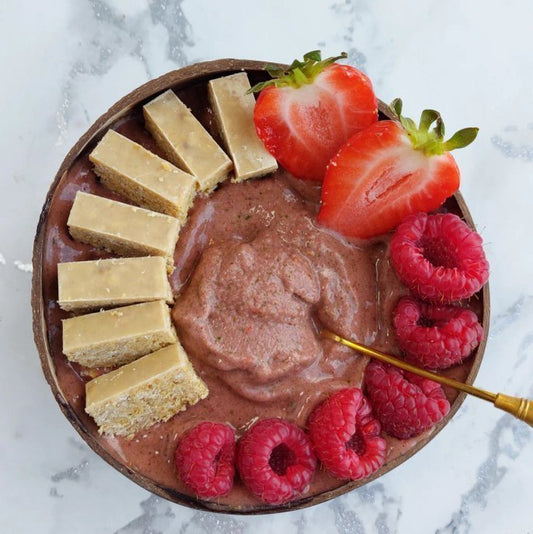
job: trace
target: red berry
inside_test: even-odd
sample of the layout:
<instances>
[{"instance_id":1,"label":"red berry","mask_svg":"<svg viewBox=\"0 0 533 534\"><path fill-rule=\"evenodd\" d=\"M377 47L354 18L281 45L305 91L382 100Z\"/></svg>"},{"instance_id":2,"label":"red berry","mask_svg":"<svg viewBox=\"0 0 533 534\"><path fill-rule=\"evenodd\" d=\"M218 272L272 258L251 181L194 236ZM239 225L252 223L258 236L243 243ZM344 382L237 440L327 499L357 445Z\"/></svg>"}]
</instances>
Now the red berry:
<instances>
[{"instance_id":1,"label":"red berry","mask_svg":"<svg viewBox=\"0 0 533 534\"><path fill-rule=\"evenodd\" d=\"M403 297L398 303L393 313L393 321L400 348L404 351L408 359L419 365L434 369L445 369L459 363L471 354L483 337L483 329L479 323L477 316L472 311L453 306L440 306L421 302L409 297Z\"/></svg>"},{"instance_id":2,"label":"red berry","mask_svg":"<svg viewBox=\"0 0 533 534\"><path fill-rule=\"evenodd\" d=\"M322 59L319 51L304 55L304 62L296 62L286 71L269 71L276 77L253 88L257 91L261 89L254 111L254 121L258 135L266 147L283 166L296 177L321 181L324 177L327 164L341 146L351 135L378 120L377 101L370 81L366 75L353 67L334 63L337 58Z\"/></svg>"},{"instance_id":3,"label":"red berry","mask_svg":"<svg viewBox=\"0 0 533 534\"><path fill-rule=\"evenodd\" d=\"M397 100L393 104L399 120L386 120L377 122L354 134L340 149L328 165L322 188L322 204L318 216L319 222L345 235L361 238L368 238L393 230L406 216L419 211L428 212L436 209L459 188L460 176L458 166L449 151L466 146L475 138L478 129L472 128L463 129L446 142L443 138L444 132L441 116L433 110L424 110L418 128L412 120L401 117L401 101ZM437 127L430 131L429 126L437 120Z\"/></svg>"},{"instance_id":4,"label":"red berry","mask_svg":"<svg viewBox=\"0 0 533 534\"><path fill-rule=\"evenodd\" d=\"M392 239L390 248L392 265L402 282L416 295L423 299L439 303L446 303L468 298L481 289L488 279L489 267L482 246L482 238L457 216L449 213L430 215L422 212L407 217L398 227Z\"/></svg>"},{"instance_id":5,"label":"red berry","mask_svg":"<svg viewBox=\"0 0 533 534\"><path fill-rule=\"evenodd\" d=\"M381 363L377 361L371 361L365 371L364 384L375 414L388 434L401 439L406 439L417 435L430 428L444 417L448 413L450 406L440 385L435 382Z\"/></svg>"},{"instance_id":6,"label":"red berry","mask_svg":"<svg viewBox=\"0 0 533 534\"><path fill-rule=\"evenodd\" d=\"M386 454L386 441L380 437L380 424L372 415L372 408L360 389L356 388L347 388L335 393L313 410L309 418L308 423L310 437L316 454L326 469L336 478L354 480L366 477L383 465Z\"/></svg>"},{"instance_id":7,"label":"red berry","mask_svg":"<svg viewBox=\"0 0 533 534\"><path fill-rule=\"evenodd\" d=\"M316 467L316 459L306 434L297 426L281 419L266 419L258 422L240 439L237 445L237 467L242 481L255 496L270 504L283 504L296 498L308 487Z\"/></svg>"},{"instance_id":8,"label":"red berry","mask_svg":"<svg viewBox=\"0 0 533 534\"><path fill-rule=\"evenodd\" d=\"M232 428L221 423L205 422L196 426L186 433L180 442L175 453L175 464L177 472L185 484L189 487L200 497L211 498L226 495L233 488L235 449L235 434Z\"/></svg>"}]
</instances>

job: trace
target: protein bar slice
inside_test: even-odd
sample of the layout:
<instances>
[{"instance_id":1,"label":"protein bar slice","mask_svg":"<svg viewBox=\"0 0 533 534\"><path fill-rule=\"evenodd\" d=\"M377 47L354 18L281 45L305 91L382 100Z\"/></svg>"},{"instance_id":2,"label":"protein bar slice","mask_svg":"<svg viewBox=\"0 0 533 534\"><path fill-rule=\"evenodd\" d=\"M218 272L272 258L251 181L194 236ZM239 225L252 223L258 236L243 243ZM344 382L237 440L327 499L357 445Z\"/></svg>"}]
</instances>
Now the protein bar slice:
<instances>
[{"instance_id":1,"label":"protein bar slice","mask_svg":"<svg viewBox=\"0 0 533 534\"><path fill-rule=\"evenodd\" d=\"M94 164L94 170L105 185L138 205L175 217L184 223L189 209L192 204L197 188L196 178L187 173L149 151L139 144L110 129L104 136L89 156L90 161Z\"/></svg>"},{"instance_id":2,"label":"protein bar slice","mask_svg":"<svg viewBox=\"0 0 533 534\"><path fill-rule=\"evenodd\" d=\"M232 167L232 162L183 102L176 96L172 90L168 90L144 106L143 110L146 126L166 155L173 163L194 175L197 179L201 191L210 192L217 184L225 179Z\"/></svg>"},{"instance_id":3,"label":"protein bar slice","mask_svg":"<svg viewBox=\"0 0 533 534\"><path fill-rule=\"evenodd\" d=\"M100 433L111 434L131 437L135 433L156 423L166 421L180 411L204 398L208 395L208 389L204 382L197 376L184 350L178 342L145 356L116 370L93 379L86 384L86 412L93 417L99 428Z\"/></svg>"},{"instance_id":4,"label":"protein bar slice","mask_svg":"<svg viewBox=\"0 0 533 534\"><path fill-rule=\"evenodd\" d=\"M111 251L124 256L155 255L166 257L168 271L173 269L173 255L180 228L180 223L178 219L156 212L78 191L75 198L67 223L70 233L74 239L99 247L103 247Z\"/></svg>"},{"instance_id":5,"label":"protein bar slice","mask_svg":"<svg viewBox=\"0 0 533 534\"><path fill-rule=\"evenodd\" d=\"M113 367L125 364L165 346L176 342L177 338L170 316L170 309L163 300L137 304L79 316L63 320L63 352L69 360L90 368L99 367Z\"/></svg>"},{"instance_id":6,"label":"protein bar slice","mask_svg":"<svg viewBox=\"0 0 533 534\"><path fill-rule=\"evenodd\" d=\"M268 152L257 135L253 120L255 101L253 94L249 93L250 85L247 74L243 72L209 81L208 88L210 101L216 116L220 131L228 151L233 161L235 171L233 181L238 182L251 178L262 176L278 169L276 159Z\"/></svg>"},{"instance_id":7,"label":"protein bar slice","mask_svg":"<svg viewBox=\"0 0 533 534\"><path fill-rule=\"evenodd\" d=\"M113 307L123 305L156 300L164 300L170 304L174 302L171 289L167 276L165 259L157 256L148 257L104 259L100 260L58 263L58 301L61 308L65 310L77 310Z\"/></svg>"}]
</instances>

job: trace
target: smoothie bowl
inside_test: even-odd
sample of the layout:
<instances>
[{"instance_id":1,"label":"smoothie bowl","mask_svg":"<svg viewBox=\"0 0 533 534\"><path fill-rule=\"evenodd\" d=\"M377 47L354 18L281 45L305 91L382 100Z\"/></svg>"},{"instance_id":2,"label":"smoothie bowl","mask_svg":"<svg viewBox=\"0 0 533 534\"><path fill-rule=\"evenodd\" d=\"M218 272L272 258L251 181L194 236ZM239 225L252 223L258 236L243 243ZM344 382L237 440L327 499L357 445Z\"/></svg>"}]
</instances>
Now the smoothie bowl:
<instances>
[{"instance_id":1,"label":"smoothie bowl","mask_svg":"<svg viewBox=\"0 0 533 534\"><path fill-rule=\"evenodd\" d=\"M249 99L238 109L232 108L231 88L209 81L248 79L252 86L269 78L262 62L223 59L175 70L138 88L118 102L89 129L67 155L48 193L36 233L32 300L35 338L46 378L63 413L95 452L130 479L157 495L191 507L227 513L269 513L313 505L345 493L379 477L415 454L447 424L465 397L447 388L439 391L439 406L447 406L429 426L415 433L388 431L370 414L371 404L364 398L367 359L319 335L323 327L391 354L402 355L393 319L398 302L412 292L398 276L391 262L391 231L369 238L347 237L316 221L321 205L321 181L296 179L267 153L252 128ZM350 445L362 456L377 444L375 466L356 476L342 476L330 468L308 439L309 422L319 405L334 395L349 390L368 408L365 420L374 440ZM289 498L263 498L248 480L247 455L256 445L246 436L264 420L297 428L309 461L298 490ZM233 443L226 475L233 485L218 495L200 490L187 477L195 468L181 444L200 427L200 449L211 447L207 434L218 425L230 430L229 441L238 441L236 461ZM469 384L474 380L482 358L488 330L489 297L487 284L460 302L484 329L468 353L440 372ZM298 451L288 451L285 442L272 445L268 464L274 475L285 478ZM437 212L456 215L473 229L473 221L458 191ZM177 176L181 180L179 189L166 196L156 187ZM180 115L187 135L178 142L183 130L173 130L172 114ZM155 182L145 189L131 183L151 176ZM379 102L379 119L387 119L392 110ZM210 462L223 462L226 451L220 447Z\"/></svg>"}]
</instances>

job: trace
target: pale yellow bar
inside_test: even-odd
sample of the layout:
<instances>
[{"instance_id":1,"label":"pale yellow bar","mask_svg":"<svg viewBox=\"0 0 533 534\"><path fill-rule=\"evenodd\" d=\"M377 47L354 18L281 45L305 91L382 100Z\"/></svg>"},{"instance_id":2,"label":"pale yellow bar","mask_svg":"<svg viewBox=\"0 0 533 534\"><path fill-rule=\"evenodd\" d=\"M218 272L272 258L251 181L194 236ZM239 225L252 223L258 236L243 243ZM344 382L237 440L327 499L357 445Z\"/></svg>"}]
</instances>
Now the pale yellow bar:
<instances>
[{"instance_id":1,"label":"pale yellow bar","mask_svg":"<svg viewBox=\"0 0 533 534\"><path fill-rule=\"evenodd\" d=\"M144 106L143 110L146 126L172 163L196 176L201 191L208 192L215 188L217 184L225 179L232 167L232 162L183 102L176 96L172 90L168 90Z\"/></svg>"},{"instance_id":2,"label":"pale yellow bar","mask_svg":"<svg viewBox=\"0 0 533 534\"><path fill-rule=\"evenodd\" d=\"M129 205L94 195L78 191L75 198L67 223L70 233L74 239L97 247L101 247L124 256L156 255L166 257L168 271L173 269L173 256L180 229L180 223L178 219L153 211Z\"/></svg>"},{"instance_id":3,"label":"pale yellow bar","mask_svg":"<svg viewBox=\"0 0 533 534\"><path fill-rule=\"evenodd\" d=\"M93 417L99 427L99 433L121 435L130 437L141 429L145 429L157 422L166 421L179 412L194 404L208 395L207 386L196 374L183 348L177 343L150 354L107 374L100 376L86 383L86 412Z\"/></svg>"},{"instance_id":4,"label":"pale yellow bar","mask_svg":"<svg viewBox=\"0 0 533 534\"><path fill-rule=\"evenodd\" d=\"M69 360L87 367L114 367L128 363L142 356L175 342L177 338L170 316L170 309L164 301L159 300L83 315L62 320L63 338L63 351Z\"/></svg>"},{"instance_id":5,"label":"pale yellow bar","mask_svg":"<svg viewBox=\"0 0 533 534\"><path fill-rule=\"evenodd\" d=\"M197 188L197 183L194 177L154 154L138 144L110 129L89 156L95 171L105 185L138 205L175 217L183 224L186 219L188 210L192 204Z\"/></svg>"},{"instance_id":6,"label":"pale yellow bar","mask_svg":"<svg viewBox=\"0 0 533 534\"><path fill-rule=\"evenodd\" d=\"M251 87L246 73L242 72L208 81L210 100L226 147L233 161L234 167L234 177L233 181L238 182L248 179L262 176L276 170L278 166L276 160L266 149L257 135L253 119L255 100L253 94L247 92Z\"/></svg>"},{"instance_id":7,"label":"pale yellow bar","mask_svg":"<svg viewBox=\"0 0 533 534\"><path fill-rule=\"evenodd\" d=\"M58 303L63 310L77 310L113 307L123 305L156 300L164 300L168 303L174 303L171 289L167 276L165 258L155 256L148 257L105 259L101 260L58 263Z\"/></svg>"}]
</instances>

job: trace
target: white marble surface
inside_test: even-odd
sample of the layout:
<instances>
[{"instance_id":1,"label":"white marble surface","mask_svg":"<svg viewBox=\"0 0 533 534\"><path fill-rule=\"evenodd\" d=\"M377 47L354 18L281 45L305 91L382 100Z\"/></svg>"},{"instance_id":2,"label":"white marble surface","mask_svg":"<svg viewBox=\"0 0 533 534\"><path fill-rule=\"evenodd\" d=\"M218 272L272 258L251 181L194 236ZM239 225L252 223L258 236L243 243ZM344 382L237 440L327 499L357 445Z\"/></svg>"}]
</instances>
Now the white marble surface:
<instances>
[{"instance_id":1,"label":"white marble surface","mask_svg":"<svg viewBox=\"0 0 533 534\"><path fill-rule=\"evenodd\" d=\"M463 174L462 190L485 241L491 263L492 321L489 343L476 384L491 389L533 397L533 255L531 245L533 194L533 31L533 5L529 0L420 2L383 0L322 1L312 0L258 2L237 0L52 0L48 2L3 0L0 5L1 114L3 123L0 158L2 185L0 220L0 390L1 532L78 533L113 532L128 533L334 533L533 533L533 438L533 430L476 399L468 399L450 425L419 454L389 474L358 491L305 511L251 518L201 513L155 498L111 468L86 446L59 410L43 377L32 338L29 302L33 235L46 191L65 153L92 122L123 94L164 72L195 61L225 57L287 61L311 49L321 48L329 55L346 49L352 63L368 72L380 97L386 101L402 95L408 114L416 117L425 106L441 110L450 130L469 125L480 126L479 140L456 155Z\"/></svg>"}]
</instances>

